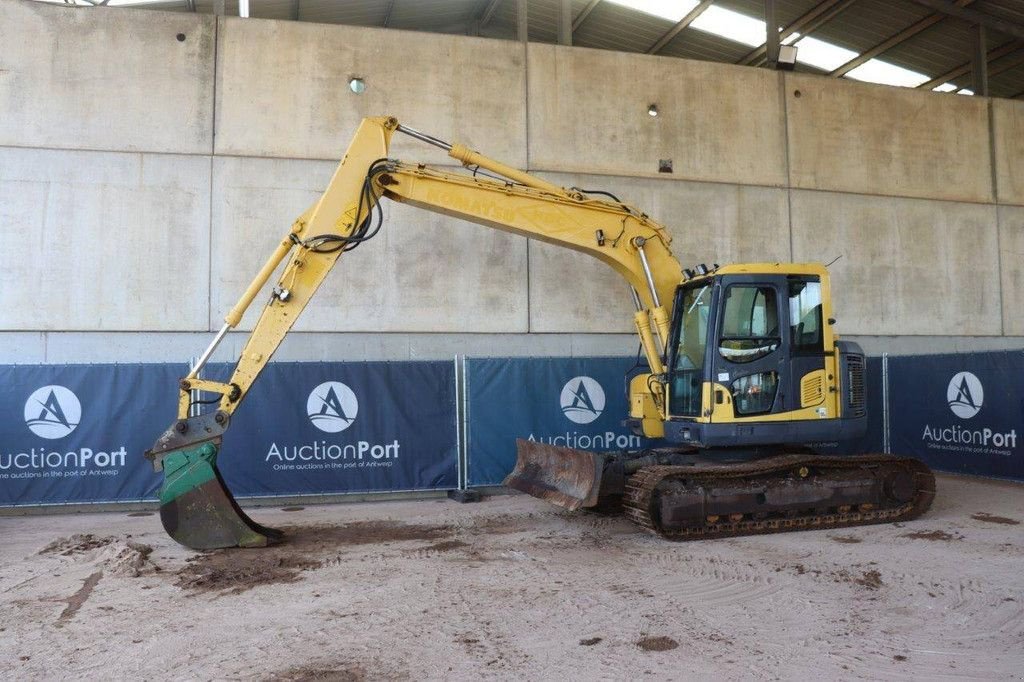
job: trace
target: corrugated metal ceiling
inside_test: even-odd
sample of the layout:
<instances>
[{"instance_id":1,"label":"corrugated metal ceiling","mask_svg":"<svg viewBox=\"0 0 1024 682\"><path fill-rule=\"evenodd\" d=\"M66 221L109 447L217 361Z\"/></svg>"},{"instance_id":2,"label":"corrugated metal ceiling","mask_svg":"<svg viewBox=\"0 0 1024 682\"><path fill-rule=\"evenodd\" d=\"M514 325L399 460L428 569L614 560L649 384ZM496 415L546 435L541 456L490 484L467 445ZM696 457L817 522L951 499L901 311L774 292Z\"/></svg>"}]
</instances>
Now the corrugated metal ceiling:
<instances>
[{"instance_id":1,"label":"corrugated metal ceiling","mask_svg":"<svg viewBox=\"0 0 1024 682\"><path fill-rule=\"evenodd\" d=\"M475 34L496 38L514 38L516 33L516 0L250 0L251 17L371 26L434 32ZM815 37L861 54L933 14L933 10L913 0L775 0L778 25L787 26L823 4L846 8L810 33ZM942 19L882 53L877 58L934 78L970 63L977 28L963 19L942 14ZM599 0L572 35L574 46L645 53L672 27L674 22L618 5L608 0ZM986 30L987 49L999 57L991 60L989 85L992 96L1024 98L1024 41L990 28ZM666 56L736 63L752 50L747 46L690 27L683 30L657 53ZM556 43L560 0L528 0L529 40L535 42ZM967 9L1013 25L1024 35L1024 0L958 0ZM764 0L715 0L714 4L762 20ZM973 87L971 68L949 81L961 88ZM169 0L159 3L161 9L188 11L188 0ZM593 3L589 0L571 0L574 19ZM195 0L196 12L213 13L213 0ZM237 0L226 0L226 13L237 14ZM488 10L492 10L486 24L480 25ZM801 65L799 70L815 70Z\"/></svg>"}]
</instances>

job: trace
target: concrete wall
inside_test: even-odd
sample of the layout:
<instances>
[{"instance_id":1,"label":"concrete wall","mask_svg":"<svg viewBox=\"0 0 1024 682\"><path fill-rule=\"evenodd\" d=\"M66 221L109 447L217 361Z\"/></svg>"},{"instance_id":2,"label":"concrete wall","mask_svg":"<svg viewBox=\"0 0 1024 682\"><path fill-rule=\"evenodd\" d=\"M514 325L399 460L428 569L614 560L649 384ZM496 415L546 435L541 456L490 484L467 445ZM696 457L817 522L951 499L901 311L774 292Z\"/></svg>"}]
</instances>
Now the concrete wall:
<instances>
[{"instance_id":1,"label":"concrete wall","mask_svg":"<svg viewBox=\"0 0 1024 682\"><path fill-rule=\"evenodd\" d=\"M0 362L177 361L198 353L278 237L323 189L361 116L389 114L422 131L461 142L561 184L611 191L668 225L683 264L756 260L833 260L838 329L877 354L1024 347L1024 148L1024 103L928 93L703 62L456 36L107 8L85 9L0 0ZM279 353L281 359L398 359L485 355L577 355L634 353L629 290L607 267L582 255L390 203L380 236L344 257ZM392 154L408 160L448 163L442 152L398 136ZM233 333L218 356L230 359L245 339ZM367 90L358 96L347 89L350 77L364 78ZM660 160L672 160L672 174L658 172Z\"/></svg>"}]
</instances>

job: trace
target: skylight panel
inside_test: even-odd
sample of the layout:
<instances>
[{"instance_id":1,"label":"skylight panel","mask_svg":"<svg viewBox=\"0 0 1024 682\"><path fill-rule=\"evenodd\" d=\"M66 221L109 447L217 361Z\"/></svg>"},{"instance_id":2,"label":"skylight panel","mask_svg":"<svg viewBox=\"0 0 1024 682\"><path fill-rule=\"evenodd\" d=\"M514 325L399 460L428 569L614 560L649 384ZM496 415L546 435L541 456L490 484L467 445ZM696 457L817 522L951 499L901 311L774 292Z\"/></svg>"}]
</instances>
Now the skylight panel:
<instances>
[{"instance_id":1,"label":"skylight panel","mask_svg":"<svg viewBox=\"0 0 1024 682\"><path fill-rule=\"evenodd\" d=\"M914 88L930 80L929 76L876 59L872 59L864 64L850 71L846 76L854 80Z\"/></svg>"},{"instance_id":2,"label":"skylight panel","mask_svg":"<svg viewBox=\"0 0 1024 682\"><path fill-rule=\"evenodd\" d=\"M693 21L690 27L753 47L759 47L765 43L766 29L765 22L731 10L712 5Z\"/></svg>"},{"instance_id":3,"label":"skylight panel","mask_svg":"<svg viewBox=\"0 0 1024 682\"><path fill-rule=\"evenodd\" d=\"M765 45L766 25L764 21L712 4L693 21L689 27L755 48ZM801 37L797 32L787 37L782 43L797 45L797 62L826 71L832 71L857 57L858 53L831 43L811 37ZM929 81L930 76L877 59L871 59L849 72L846 77L861 81L913 88ZM670 0L608 0L613 3L676 22L681 19L698 4L695 0L674 1ZM974 94L947 83L934 89L940 92L950 92L957 91L961 94Z\"/></svg>"},{"instance_id":4,"label":"skylight panel","mask_svg":"<svg viewBox=\"0 0 1024 682\"><path fill-rule=\"evenodd\" d=\"M796 61L827 71L831 71L857 57L857 53L830 43L811 37L804 37L794 44L798 48Z\"/></svg>"},{"instance_id":5,"label":"skylight panel","mask_svg":"<svg viewBox=\"0 0 1024 682\"><path fill-rule=\"evenodd\" d=\"M698 4L697 0L609 0L611 3L626 7L674 22L678 22L690 12Z\"/></svg>"}]
</instances>

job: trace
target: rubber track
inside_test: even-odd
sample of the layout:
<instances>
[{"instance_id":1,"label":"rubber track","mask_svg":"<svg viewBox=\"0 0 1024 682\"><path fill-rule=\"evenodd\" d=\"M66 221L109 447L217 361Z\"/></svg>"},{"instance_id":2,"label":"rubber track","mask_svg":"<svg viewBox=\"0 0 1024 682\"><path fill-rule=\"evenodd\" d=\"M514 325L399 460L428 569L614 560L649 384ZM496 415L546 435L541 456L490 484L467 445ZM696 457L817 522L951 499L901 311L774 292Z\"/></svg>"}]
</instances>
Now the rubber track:
<instances>
[{"instance_id":1,"label":"rubber track","mask_svg":"<svg viewBox=\"0 0 1024 682\"><path fill-rule=\"evenodd\" d=\"M684 541L803 530L835 528L911 520L926 512L935 496L935 478L930 469L916 459L880 454L848 456L828 456L801 454L777 456L747 463L691 466L652 466L641 469L628 480L623 501L625 516L642 527L671 540ZM652 511L655 491L663 481L676 477L690 481L736 479L779 472L790 472L801 466L837 469L856 469L863 465L895 464L905 467L914 477L917 484L917 495L913 502L894 508L778 518L707 524L687 529L667 530L656 525Z\"/></svg>"}]
</instances>

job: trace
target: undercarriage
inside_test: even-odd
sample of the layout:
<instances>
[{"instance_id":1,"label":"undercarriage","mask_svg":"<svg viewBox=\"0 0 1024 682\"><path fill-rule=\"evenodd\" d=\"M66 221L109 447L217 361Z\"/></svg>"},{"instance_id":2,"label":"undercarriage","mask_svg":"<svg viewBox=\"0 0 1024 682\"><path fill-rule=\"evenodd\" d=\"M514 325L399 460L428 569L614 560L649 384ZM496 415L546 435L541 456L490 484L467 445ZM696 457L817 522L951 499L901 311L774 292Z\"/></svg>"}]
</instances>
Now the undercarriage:
<instances>
[{"instance_id":1,"label":"undercarriage","mask_svg":"<svg viewBox=\"0 0 1024 682\"><path fill-rule=\"evenodd\" d=\"M800 446L797 451L743 452L659 449L633 453L601 454L520 441L517 466L504 484L570 509L589 508L608 513L620 512L642 527L671 540L705 539L806 529L824 529L910 520L926 512L935 495L934 474L919 460L882 454L843 456L820 455ZM557 460L562 465L554 470L547 463Z\"/></svg>"}]
</instances>

